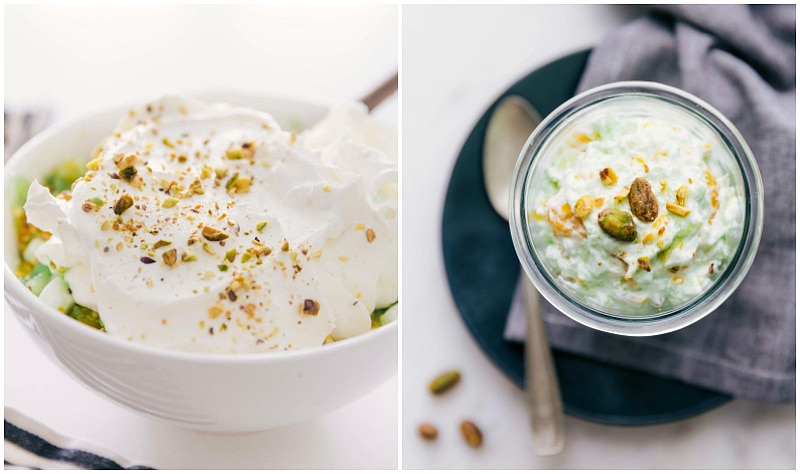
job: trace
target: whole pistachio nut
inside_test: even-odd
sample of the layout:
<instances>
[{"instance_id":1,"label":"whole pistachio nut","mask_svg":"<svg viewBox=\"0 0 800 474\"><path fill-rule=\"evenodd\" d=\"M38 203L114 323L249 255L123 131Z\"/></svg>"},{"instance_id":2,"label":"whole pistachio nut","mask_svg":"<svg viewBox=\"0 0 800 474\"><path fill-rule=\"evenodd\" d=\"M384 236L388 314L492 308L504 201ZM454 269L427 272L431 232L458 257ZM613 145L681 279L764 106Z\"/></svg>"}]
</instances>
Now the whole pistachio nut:
<instances>
[{"instance_id":1,"label":"whole pistachio nut","mask_svg":"<svg viewBox=\"0 0 800 474\"><path fill-rule=\"evenodd\" d=\"M447 391L456 385L460 379L460 372L453 370L439 375L430 382L429 387L430 392L436 395L439 395Z\"/></svg>"},{"instance_id":2,"label":"whole pistachio nut","mask_svg":"<svg viewBox=\"0 0 800 474\"><path fill-rule=\"evenodd\" d=\"M617 209L604 209L598 216L598 223L602 230L613 238L623 241L630 242L636 240L637 236L636 227L632 215L628 212Z\"/></svg>"},{"instance_id":3,"label":"whole pistachio nut","mask_svg":"<svg viewBox=\"0 0 800 474\"><path fill-rule=\"evenodd\" d=\"M479 428L471 421L465 420L460 424L461 431L464 438L469 445L474 448L477 448L481 446L483 441L483 436Z\"/></svg>"},{"instance_id":4,"label":"whole pistachio nut","mask_svg":"<svg viewBox=\"0 0 800 474\"><path fill-rule=\"evenodd\" d=\"M658 204L656 198L648 181L642 178L635 178L630 187L629 196L628 196L632 214L641 220L648 222L654 221L658 215Z\"/></svg>"}]
</instances>

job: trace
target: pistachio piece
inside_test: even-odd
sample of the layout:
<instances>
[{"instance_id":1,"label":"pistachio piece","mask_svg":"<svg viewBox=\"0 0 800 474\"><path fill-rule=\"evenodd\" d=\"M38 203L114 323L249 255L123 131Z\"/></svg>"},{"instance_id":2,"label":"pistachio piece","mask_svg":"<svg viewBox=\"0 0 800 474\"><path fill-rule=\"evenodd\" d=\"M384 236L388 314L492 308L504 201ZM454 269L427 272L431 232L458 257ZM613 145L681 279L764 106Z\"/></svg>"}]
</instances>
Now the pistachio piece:
<instances>
[{"instance_id":1,"label":"pistachio piece","mask_svg":"<svg viewBox=\"0 0 800 474\"><path fill-rule=\"evenodd\" d=\"M628 197L630 193L630 189L626 186L625 186L613 197L616 202L620 202L622 201Z\"/></svg>"},{"instance_id":2,"label":"pistachio piece","mask_svg":"<svg viewBox=\"0 0 800 474\"><path fill-rule=\"evenodd\" d=\"M133 198L127 194L123 194L115 203L113 208L114 214L120 215L128 209L133 206Z\"/></svg>"},{"instance_id":3,"label":"pistachio piece","mask_svg":"<svg viewBox=\"0 0 800 474\"><path fill-rule=\"evenodd\" d=\"M636 227L633 220L633 216L629 213L618 209L604 209L598 216L598 223L602 230L612 237L622 241L631 242L637 239Z\"/></svg>"},{"instance_id":4,"label":"pistachio piece","mask_svg":"<svg viewBox=\"0 0 800 474\"><path fill-rule=\"evenodd\" d=\"M450 371L436 377L430 382L429 387L430 392L436 395L444 393L454 387L460 379L460 371Z\"/></svg>"},{"instance_id":5,"label":"pistachio piece","mask_svg":"<svg viewBox=\"0 0 800 474\"><path fill-rule=\"evenodd\" d=\"M133 179L136 175L137 171L135 166L131 165L126 168L123 168L119 173L119 174L125 181L129 181Z\"/></svg>"},{"instance_id":6,"label":"pistachio piece","mask_svg":"<svg viewBox=\"0 0 800 474\"><path fill-rule=\"evenodd\" d=\"M316 316L319 312L320 308L320 304L316 300L310 299L305 299L301 311L302 314L308 316Z\"/></svg>"},{"instance_id":7,"label":"pistachio piece","mask_svg":"<svg viewBox=\"0 0 800 474\"><path fill-rule=\"evenodd\" d=\"M153 249L157 249L163 247L171 245L172 243L171 241L163 240L159 240L153 245Z\"/></svg>"},{"instance_id":8,"label":"pistachio piece","mask_svg":"<svg viewBox=\"0 0 800 474\"><path fill-rule=\"evenodd\" d=\"M481 447L483 439L481 431L478 428L472 421L466 420L460 424L461 431L463 436L466 441L471 447L476 448Z\"/></svg>"},{"instance_id":9,"label":"pistachio piece","mask_svg":"<svg viewBox=\"0 0 800 474\"><path fill-rule=\"evenodd\" d=\"M650 257L644 256L637 258L638 267L645 271L650 272L651 268L649 258Z\"/></svg>"},{"instance_id":10,"label":"pistachio piece","mask_svg":"<svg viewBox=\"0 0 800 474\"><path fill-rule=\"evenodd\" d=\"M161 202L162 207L166 208L170 208L175 206L179 201L179 199L172 197L167 197Z\"/></svg>"},{"instance_id":11,"label":"pistachio piece","mask_svg":"<svg viewBox=\"0 0 800 474\"><path fill-rule=\"evenodd\" d=\"M686 217L691 211L691 210L679 205L667 202L666 209L671 213L681 217Z\"/></svg>"},{"instance_id":12,"label":"pistachio piece","mask_svg":"<svg viewBox=\"0 0 800 474\"><path fill-rule=\"evenodd\" d=\"M678 189L676 193L676 203L681 206L685 206L687 195L688 197L688 187L687 185L683 185L678 188Z\"/></svg>"},{"instance_id":13,"label":"pistachio piece","mask_svg":"<svg viewBox=\"0 0 800 474\"><path fill-rule=\"evenodd\" d=\"M616 184L618 178L615 172L610 168L603 168L599 173L600 178L604 185L608 187Z\"/></svg>"},{"instance_id":14,"label":"pistachio piece","mask_svg":"<svg viewBox=\"0 0 800 474\"><path fill-rule=\"evenodd\" d=\"M376 237L376 235L373 229L370 228L366 230L366 236L367 240L369 243L373 242Z\"/></svg>"},{"instance_id":15,"label":"pistachio piece","mask_svg":"<svg viewBox=\"0 0 800 474\"><path fill-rule=\"evenodd\" d=\"M583 195L575 202L573 213L578 217L582 219L586 218L591 212L594 206L595 201L591 196L587 195Z\"/></svg>"},{"instance_id":16,"label":"pistachio piece","mask_svg":"<svg viewBox=\"0 0 800 474\"><path fill-rule=\"evenodd\" d=\"M632 214L641 220L648 222L654 221L658 215L658 204L655 196L648 181L642 178L635 178L630 187L629 200Z\"/></svg>"},{"instance_id":17,"label":"pistachio piece","mask_svg":"<svg viewBox=\"0 0 800 474\"><path fill-rule=\"evenodd\" d=\"M223 231L210 226L205 225L202 230L202 234L204 238L210 241L221 241L226 239L230 236Z\"/></svg>"},{"instance_id":18,"label":"pistachio piece","mask_svg":"<svg viewBox=\"0 0 800 474\"><path fill-rule=\"evenodd\" d=\"M172 267L176 264L177 260L177 250L173 248L164 252L162 255L164 261L168 266Z\"/></svg>"},{"instance_id":19,"label":"pistachio piece","mask_svg":"<svg viewBox=\"0 0 800 474\"><path fill-rule=\"evenodd\" d=\"M97 210L97 205L92 202L87 200L81 206L82 210L87 213L92 212Z\"/></svg>"},{"instance_id":20,"label":"pistachio piece","mask_svg":"<svg viewBox=\"0 0 800 474\"><path fill-rule=\"evenodd\" d=\"M117 165L118 169L124 170L124 169L129 167L135 164L137 158L137 154L129 154L117 153L113 158L114 163Z\"/></svg>"}]
</instances>

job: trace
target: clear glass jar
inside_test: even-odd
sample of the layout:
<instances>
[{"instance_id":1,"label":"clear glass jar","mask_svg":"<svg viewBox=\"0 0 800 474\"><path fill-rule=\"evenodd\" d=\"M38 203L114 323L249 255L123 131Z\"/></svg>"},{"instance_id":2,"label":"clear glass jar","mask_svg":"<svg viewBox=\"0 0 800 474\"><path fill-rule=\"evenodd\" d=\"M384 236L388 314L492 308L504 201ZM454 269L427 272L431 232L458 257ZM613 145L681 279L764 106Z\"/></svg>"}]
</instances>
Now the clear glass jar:
<instances>
[{"instance_id":1,"label":"clear glass jar","mask_svg":"<svg viewBox=\"0 0 800 474\"><path fill-rule=\"evenodd\" d=\"M760 174L752 152L732 123L707 103L682 90L652 82L619 82L591 89L572 98L550 114L529 137L517 164L510 197L510 226L515 248L524 270L542 295L560 311L581 324L606 332L635 336L655 335L680 329L706 316L726 300L743 280L755 257L763 226L763 189ZM634 211L629 201L643 202L642 186L632 186L634 177L646 180L658 206L657 219ZM607 208L625 212L609 217ZM635 239L624 231L636 226Z\"/></svg>"}]
</instances>

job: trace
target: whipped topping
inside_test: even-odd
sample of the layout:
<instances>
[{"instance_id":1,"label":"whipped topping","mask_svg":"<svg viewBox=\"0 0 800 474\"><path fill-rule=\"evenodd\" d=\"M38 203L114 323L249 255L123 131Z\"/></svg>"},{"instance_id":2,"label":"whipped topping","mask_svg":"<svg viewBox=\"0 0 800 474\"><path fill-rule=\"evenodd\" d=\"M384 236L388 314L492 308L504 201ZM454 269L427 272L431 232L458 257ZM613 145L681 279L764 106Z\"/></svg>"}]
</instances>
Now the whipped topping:
<instances>
[{"instance_id":1,"label":"whipped topping","mask_svg":"<svg viewBox=\"0 0 800 474\"><path fill-rule=\"evenodd\" d=\"M84 177L74 184L71 194L55 198L36 181L30 187L25 209L29 222L54 235L35 250L37 260L69 269L63 274L76 302L98 311L110 335L162 348L199 352L244 353L307 348L370 331L372 312L398 301L397 215L398 207L396 136L377 126L360 104L338 103L320 124L300 134L284 131L270 115L258 111L180 98L167 98L129 111L113 134L96 149Z\"/></svg>"}]
</instances>

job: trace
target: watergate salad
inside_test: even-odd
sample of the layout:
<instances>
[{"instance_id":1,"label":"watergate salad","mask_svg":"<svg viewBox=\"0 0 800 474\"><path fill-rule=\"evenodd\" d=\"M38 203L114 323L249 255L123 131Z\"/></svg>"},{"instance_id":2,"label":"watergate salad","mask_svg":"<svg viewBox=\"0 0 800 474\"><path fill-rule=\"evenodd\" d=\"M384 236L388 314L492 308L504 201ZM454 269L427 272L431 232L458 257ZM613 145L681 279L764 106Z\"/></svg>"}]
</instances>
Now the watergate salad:
<instances>
[{"instance_id":1,"label":"watergate salad","mask_svg":"<svg viewBox=\"0 0 800 474\"><path fill-rule=\"evenodd\" d=\"M632 316L650 315L686 304L709 288L730 263L735 254L743 232L745 209L741 180L731 167L735 161L729 150L711 130L697 119L662 101L638 97L634 100L620 100L587 110L554 136L540 157L539 176L532 178L527 218L542 264L563 290L591 307L613 314Z\"/></svg>"},{"instance_id":2,"label":"watergate salad","mask_svg":"<svg viewBox=\"0 0 800 474\"><path fill-rule=\"evenodd\" d=\"M284 131L268 113L172 96L131 110L77 174L69 163L46 179L47 187L35 180L30 186L19 223L21 263L18 275L47 304L113 336L161 348L196 352L247 353L308 348L361 334L394 317L398 293L398 202L396 134L375 123L362 104L338 103L321 123L304 132Z\"/></svg>"}]
</instances>

